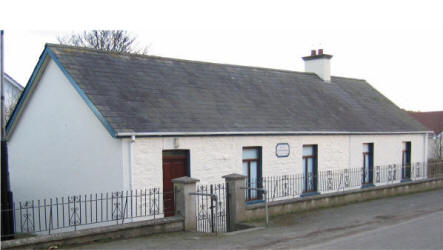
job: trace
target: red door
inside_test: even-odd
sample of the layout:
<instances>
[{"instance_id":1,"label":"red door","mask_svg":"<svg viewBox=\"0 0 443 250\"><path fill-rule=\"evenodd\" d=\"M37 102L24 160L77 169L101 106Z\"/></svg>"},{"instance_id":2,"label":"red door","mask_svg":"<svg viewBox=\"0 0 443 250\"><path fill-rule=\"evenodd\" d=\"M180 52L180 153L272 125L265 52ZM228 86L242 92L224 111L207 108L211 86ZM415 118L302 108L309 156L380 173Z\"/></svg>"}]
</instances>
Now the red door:
<instances>
[{"instance_id":1,"label":"red door","mask_svg":"<svg viewBox=\"0 0 443 250\"><path fill-rule=\"evenodd\" d=\"M174 215L175 208L174 203L174 191L173 186L172 179L178 178L184 176L188 176L188 151L163 151L163 187L164 211L165 217L172 216Z\"/></svg>"}]
</instances>

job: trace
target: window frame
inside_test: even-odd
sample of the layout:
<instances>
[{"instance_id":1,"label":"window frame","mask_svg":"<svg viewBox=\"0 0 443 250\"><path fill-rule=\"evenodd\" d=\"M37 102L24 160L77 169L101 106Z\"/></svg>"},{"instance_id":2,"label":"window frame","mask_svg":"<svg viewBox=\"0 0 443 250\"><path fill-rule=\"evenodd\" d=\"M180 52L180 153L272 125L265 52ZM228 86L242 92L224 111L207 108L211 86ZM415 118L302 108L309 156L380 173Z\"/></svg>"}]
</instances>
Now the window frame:
<instances>
[{"instance_id":1,"label":"window frame","mask_svg":"<svg viewBox=\"0 0 443 250\"><path fill-rule=\"evenodd\" d=\"M403 147L402 152L402 180L410 180L411 178L411 148L412 144L411 141L403 141L402 144Z\"/></svg>"},{"instance_id":2,"label":"window frame","mask_svg":"<svg viewBox=\"0 0 443 250\"><path fill-rule=\"evenodd\" d=\"M303 194L316 193L318 190L318 144L306 144L302 146L302 167L304 172L303 187ZM313 184L312 182L313 189L308 190L308 159L313 159ZM304 155L303 152L305 147L312 147L312 155Z\"/></svg>"},{"instance_id":3,"label":"window frame","mask_svg":"<svg viewBox=\"0 0 443 250\"><path fill-rule=\"evenodd\" d=\"M363 143L363 147L365 147L366 144L367 146L367 152L364 151L363 154L363 160L362 185L372 185L373 183L374 162L374 143L370 142L372 143ZM366 167L368 167L368 171L369 175L368 182L366 182ZM366 157L370 157L368 158L368 162L369 166L366 166Z\"/></svg>"},{"instance_id":4,"label":"window frame","mask_svg":"<svg viewBox=\"0 0 443 250\"><path fill-rule=\"evenodd\" d=\"M257 164L257 180L256 186L257 188L261 188L263 187L262 182L262 148L261 146L248 146L242 148L242 169L243 167L243 163L247 163L248 164L247 168L248 172L246 178L247 183L246 185L247 187L251 187L251 162L256 162ZM260 192L256 191L256 196L255 198L251 198L252 194L251 189L247 189L246 192L246 201L249 201L262 200L262 192ZM244 159L243 157L243 153L245 149L253 149L257 150L257 158L248 158Z\"/></svg>"}]
</instances>

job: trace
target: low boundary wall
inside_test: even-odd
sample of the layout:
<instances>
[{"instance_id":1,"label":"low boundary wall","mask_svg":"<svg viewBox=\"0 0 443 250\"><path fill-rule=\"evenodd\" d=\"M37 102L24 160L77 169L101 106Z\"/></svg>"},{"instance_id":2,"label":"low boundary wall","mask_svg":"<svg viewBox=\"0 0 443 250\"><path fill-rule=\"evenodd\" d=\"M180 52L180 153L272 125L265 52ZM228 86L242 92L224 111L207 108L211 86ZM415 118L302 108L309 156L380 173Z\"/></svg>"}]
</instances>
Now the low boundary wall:
<instances>
[{"instance_id":1,"label":"low boundary wall","mask_svg":"<svg viewBox=\"0 0 443 250\"><path fill-rule=\"evenodd\" d=\"M358 202L388 197L406 194L436 189L443 188L443 178L433 178L424 180L374 187L360 189L334 193L284 200L276 201L268 203L270 217L273 216L290 213L330 207L343 205ZM258 203L256 204L246 205L246 208L243 219L246 220L251 220L265 217L265 207L264 203Z\"/></svg>"},{"instance_id":2,"label":"low boundary wall","mask_svg":"<svg viewBox=\"0 0 443 250\"><path fill-rule=\"evenodd\" d=\"M197 180L186 177L189 179L177 179L175 184L176 190L177 216L110 226L86 229L70 232L12 240L2 242L2 249L39 249L54 246L61 247L69 245L82 244L102 240L136 237L159 233L185 231L194 231L196 227L196 220L195 199L190 192L195 190L195 184ZM285 200L275 201L268 204L270 216L343 205L358 202L436 189L443 188L443 177L429 179L382 186L378 186L346 191ZM235 225L242 221L263 218L265 217L265 207L264 203L245 205L244 184L245 176L235 175L224 176L228 185L230 194L228 199L230 214L229 219L230 231L235 230Z\"/></svg>"},{"instance_id":3,"label":"low boundary wall","mask_svg":"<svg viewBox=\"0 0 443 250\"><path fill-rule=\"evenodd\" d=\"M5 241L1 242L1 249L47 249L52 246L62 247L68 245L82 244L96 241L123 238L129 238L159 233L184 231L184 218L176 216L174 217L170 217L152 220L142 221L132 223L108 226L81 230L70 232L41 236Z\"/></svg>"}]
</instances>

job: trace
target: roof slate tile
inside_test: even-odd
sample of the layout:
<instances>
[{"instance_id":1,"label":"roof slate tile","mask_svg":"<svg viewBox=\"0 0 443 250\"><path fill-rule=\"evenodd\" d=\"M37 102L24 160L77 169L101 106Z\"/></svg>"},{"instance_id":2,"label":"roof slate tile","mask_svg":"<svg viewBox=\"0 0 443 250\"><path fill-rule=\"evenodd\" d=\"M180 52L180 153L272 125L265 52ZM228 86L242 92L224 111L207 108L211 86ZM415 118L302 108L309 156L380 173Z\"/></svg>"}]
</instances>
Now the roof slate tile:
<instances>
[{"instance_id":1,"label":"roof slate tile","mask_svg":"<svg viewBox=\"0 0 443 250\"><path fill-rule=\"evenodd\" d=\"M338 77L332 77L330 84L322 81L315 74L272 69L209 63L157 57L126 54L118 54L95 50L57 45L48 45L63 66L114 129L118 132L253 132L261 131L276 132L293 131L370 132L402 132L425 131L425 128L363 80Z\"/></svg>"}]
</instances>

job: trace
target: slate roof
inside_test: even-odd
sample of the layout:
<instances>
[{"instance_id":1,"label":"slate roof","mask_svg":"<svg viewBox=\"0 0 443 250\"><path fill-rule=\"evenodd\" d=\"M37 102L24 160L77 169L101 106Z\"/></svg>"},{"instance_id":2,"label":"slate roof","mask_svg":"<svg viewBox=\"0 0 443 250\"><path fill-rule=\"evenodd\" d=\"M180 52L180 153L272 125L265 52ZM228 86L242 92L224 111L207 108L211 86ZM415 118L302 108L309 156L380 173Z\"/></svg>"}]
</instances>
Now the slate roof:
<instances>
[{"instance_id":1,"label":"slate roof","mask_svg":"<svg viewBox=\"0 0 443 250\"><path fill-rule=\"evenodd\" d=\"M411 112L410 110L409 114L424 125L435 133L438 134L442 132L443 132L443 111L423 112Z\"/></svg>"},{"instance_id":2,"label":"slate roof","mask_svg":"<svg viewBox=\"0 0 443 250\"><path fill-rule=\"evenodd\" d=\"M81 48L47 44L66 70L117 133L128 132L253 132L257 131L272 132L302 131L307 132L385 132L426 131L427 129L377 91L365 81L334 76L329 84L324 82L314 74L282 70L221 64L130 54L119 54Z\"/></svg>"}]
</instances>

